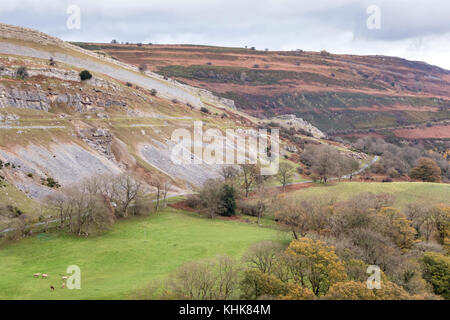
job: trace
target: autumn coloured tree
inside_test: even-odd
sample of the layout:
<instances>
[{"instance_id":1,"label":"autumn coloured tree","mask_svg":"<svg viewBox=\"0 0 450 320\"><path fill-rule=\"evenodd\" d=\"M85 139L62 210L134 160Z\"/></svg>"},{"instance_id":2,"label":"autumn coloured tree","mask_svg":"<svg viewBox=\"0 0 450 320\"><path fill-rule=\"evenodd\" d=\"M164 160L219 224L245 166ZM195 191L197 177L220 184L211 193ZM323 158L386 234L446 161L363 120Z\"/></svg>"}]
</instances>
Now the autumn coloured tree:
<instances>
[{"instance_id":1,"label":"autumn coloured tree","mask_svg":"<svg viewBox=\"0 0 450 320\"><path fill-rule=\"evenodd\" d=\"M339 282L331 286L324 298L331 300L401 300L420 299L420 296L412 296L399 286L389 281L383 282L380 289L368 289L366 282L347 281L345 282Z\"/></svg>"},{"instance_id":2,"label":"autumn coloured tree","mask_svg":"<svg viewBox=\"0 0 450 320\"><path fill-rule=\"evenodd\" d=\"M333 283L345 280L347 277L344 264L338 257L334 251L334 247L326 245L323 241L306 238L292 241L286 251L289 258L288 260L290 270L295 281L303 287L311 288L314 294L318 296L325 294Z\"/></svg>"},{"instance_id":3,"label":"autumn coloured tree","mask_svg":"<svg viewBox=\"0 0 450 320\"><path fill-rule=\"evenodd\" d=\"M430 252L426 252L423 257L422 260L424 267L424 273L423 275L426 281L430 283L433 287L435 293L441 295L446 299L450 299L450 257L446 256L436 253Z\"/></svg>"},{"instance_id":4,"label":"autumn coloured tree","mask_svg":"<svg viewBox=\"0 0 450 320\"><path fill-rule=\"evenodd\" d=\"M429 158L424 157L419 159L417 166L413 168L410 172L410 178L420 180L426 182L439 182L441 175L441 170L437 163L433 160Z\"/></svg>"}]
</instances>

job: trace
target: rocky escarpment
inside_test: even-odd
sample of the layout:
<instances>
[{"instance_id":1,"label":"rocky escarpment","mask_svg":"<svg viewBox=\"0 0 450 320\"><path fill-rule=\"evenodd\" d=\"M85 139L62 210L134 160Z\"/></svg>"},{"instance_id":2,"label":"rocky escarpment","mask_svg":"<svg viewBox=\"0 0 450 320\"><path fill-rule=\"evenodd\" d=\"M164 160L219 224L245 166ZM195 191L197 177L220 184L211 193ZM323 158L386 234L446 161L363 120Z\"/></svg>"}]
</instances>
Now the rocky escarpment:
<instances>
[{"instance_id":1,"label":"rocky escarpment","mask_svg":"<svg viewBox=\"0 0 450 320\"><path fill-rule=\"evenodd\" d=\"M50 87L45 89L37 85L16 86L14 85L7 87L0 84L0 108L16 108L40 110L48 112L53 105L62 104L76 112L96 111L100 112L105 110L102 109L115 106L120 107L127 107L126 97L115 97L111 94L99 92L93 94L80 92L78 93L62 93L54 90Z\"/></svg>"},{"instance_id":2,"label":"rocky escarpment","mask_svg":"<svg viewBox=\"0 0 450 320\"><path fill-rule=\"evenodd\" d=\"M90 146L102 155L109 160L117 163L114 155L111 150L113 137L109 130L105 128L87 128L83 129L79 129L78 136Z\"/></svg>"},{"instance_id":3,"label":"rocky escarpment","mask_svg":"<svg viewBox=\"0 0 450 320\"><path fill-rule=\"evenodd\" d=\"M317 138L325 138L326 136L324 133L310 123L301 118L297 117L294 115L288 114L290 115L282 115L274 118L273 120L277 121L283 125L289 128L289 127L293 128L297 130L302 130L308 133Z\"/></svg>"},{"instance_id":4,"label":"rocky escarpment","mask_svg":"<svg viewBox=\"0 0 450 320\"><path fill-rule=\"evenodd\" d=\"M7 88L0 85L0 108L4 108L11 107L15 108L32 109L46 111L48 111L50 107L50 101L47 95L42 91L36 90L22 90L18 88Z\"/></svg>"},{"instance_id":5,"label":"rocky escarpment","mask_svg":"<svg viewBox=\"0 0 450 320\"><path fill-rule=\"evenodd\" d=\"M41 199L53 191L41 183L42 179L52 178L63 186L67 186L92 176L104 174L117 174L121 172L120 168L112 162L100 155L89 151L77 144L73 143L54 143L47 147L35 145L29 145L26 147L18 146L11 148L0 148L0 159L5 163L10 163L8 169L2 171L6 174L9 181L13 181L16 187L26 193L29 197Z\"/></svg>"}]
</instances>

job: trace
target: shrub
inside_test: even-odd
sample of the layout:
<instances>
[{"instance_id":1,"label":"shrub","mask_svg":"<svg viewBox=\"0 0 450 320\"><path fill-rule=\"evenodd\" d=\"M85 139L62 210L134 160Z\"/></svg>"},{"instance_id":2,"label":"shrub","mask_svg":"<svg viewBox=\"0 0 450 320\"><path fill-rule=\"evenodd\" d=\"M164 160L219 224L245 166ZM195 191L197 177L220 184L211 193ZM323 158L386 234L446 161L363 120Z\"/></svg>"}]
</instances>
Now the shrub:
<instances>
[{"instance_id":1,"label":"shrub","mask_svg":"<svg viewBox=\"0 0 450 320\"><path fill-rule=\"evenodd\" d=\"M174 98L174 99L171 100L172 103L177 104L180 102L178 100Z\"/></svg>"},{"instance_id":2,"label":"shrub","mask_svg":"<svg viewBox=\"0 0 450 320\"><path fill-rule=\"evenodd\" d=\"M141 64L139 67L139 71L142 72L146 71L147 69L147 65L145 64Z\"/></svg>"},{"instance_id":3,"label":"shrub","mask_svg":"<svg viewBox=\"0 0 450 320\"><path fill-rule=\"evenodd\" d=\"M202 201L198 195L194 194L192 195L188 195L186 198L185 204L189 207L195 209L201 207L202 203Z\"/></svg>"},{"instance_id":4,"label":"shrub","mask_svg":"<svg viewBox=\"0 0 450 320\"><path fill-rule=\"evenodd\" d=\"M246 215L256 217L258 216L258 208L257 204L253 204L248 202L240 202L239 204L239 208L241 212L242 215Z\"/></svg>"},{"instance_id":5,"label":"shrub","mask_svg":"<svg viewBox=\"0 0 450 320\"><path fill-rule=\"evenodd\" d=\"M223 210L222 215L225 216L234 216L236 212L235 189L231 186L226 184L223 188L223 193L222 197L223 205Z\"/></svg>"},{"instance_id":6,"label":"shrub","mask_svg":"<svg viewBox=\"0 0 450 320\"><path fill-rule=\"evenodd\" d=\"M240 284L241 292L241 298L247 300L254 300L264 296L274 297L283 296L288 293L288 285L277 278L273 275L264 273L257 269L252 268L245 270L242 280Z\"/></svg>"},{"instance_id":7,"label":"shrub","mask_svg":"<svg viewBox=\"0 0 450 320\"><path fill-rule=\"evenodd\" d=\"M155 89L151 89L150 93L152 96L156 96L157 94L157 90Z\"/></svg>"},{"instance_id":8,"label":"shrub","mask_svg":"<svg viewBox=\"0 0 450 320\"><path fill-rule=\"evenodd\" d=\"M209 110L205 107L201 107L200 111L204 113L209 113Z\"/></svg>"},{"instance_id":9,"label":"shrub","mask_svg":"<svg viewBox=\"0 0 450 320\"><path fill-rule=\"evenodd\" d=\"M86 70L82 70L84 71L81 71L79 75L81 80L81 81L90 80L92 78L92 74L88 71Z\"/></svg>"},{"instance_id":10,"label":"shrub","mask_svg":"<svg viewBox=\"0 0 450 320\"><path fill-rule=\"evenodd\" d=\"M23 80L29 77L28 71L27 68L28 67L22 66L16 70L16 77Z\"/></svg>"},{"instance_id":11,"label":"shrub","mask_svg":"<svg viewBox=\"0 0 450 320\"><path fill-rule=\"evenodd\" d=\"M128 87L132 87L132 83L128 82L126 82L126 86Z\"/></svg>"},{"instance_id":12,"label":"shrub","mask_svg":"<svg viewBox=\"0 0 450 320\"><path fill-rule=\"evenodd\" d=\"M44 180L43 178L42 183L42 184L48 186L50 188L59 188L62 186L59 183L52 178L50 177L48 177L48 178Z\"/></svg>"},{"instance_id":13,"label":"shrub","mask_svg":"<svg viewBox=\"0 0 450 320\"><path fill-rule=\"evenodd\" d=\"M411 178L421 180L425 182L440 182L441 170L435 161L429 158L424 157L419 160L417 166L411 170L410 175Z\"/></svg>"},{"instance_id":14,"label":"shrub","mask_svg":"<svg viewBox=\"0 0 450 320\"><path fill-rule=\"evenodd\" d=\"M318 174L314 173L313 172L310 176L310 178L311 178L313 182L317 182L319 179L319 178Z\"/></svg>"},{"instance_id":15,"label":"shrub","mask_svg":"<svg viewBox=\"0 0 450 320\"><path fill-rule=\"evenodd\" d=\"M427 252L423 256L422 260L424 267L424 274L423 272L424 279L432 285L435 293L441 295L446 299L450 299L450 258L447 256L441 255L437 253Z\"/></svg>"},{"instance_id":16,"label":"shrub","mask_svg":"<svg viewBox=\"0 0 450 320\"><path fill-rule=\"evenodd\" d=\"M389 170L388 168L387 174L388 174L390 178L398 178L400 177L400 173L394 168L390 168Z\"/></svg>"}]
</instances>

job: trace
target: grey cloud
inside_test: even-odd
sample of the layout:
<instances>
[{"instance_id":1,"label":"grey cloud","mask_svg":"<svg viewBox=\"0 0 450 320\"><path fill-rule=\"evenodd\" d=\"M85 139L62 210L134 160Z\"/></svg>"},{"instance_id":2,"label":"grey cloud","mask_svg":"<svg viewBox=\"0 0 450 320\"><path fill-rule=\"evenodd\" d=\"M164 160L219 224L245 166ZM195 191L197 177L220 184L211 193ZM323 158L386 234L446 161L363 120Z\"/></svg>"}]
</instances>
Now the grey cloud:
<instances>
[{"instance_id":1,"label":"grey cloud","mask_svg":"<svg viewBox=\"0 0 450 320\"><path fill-rule=\"evenodd\" d=\"M314 1L282 0L154 0L150 1L130 0L72 0L68 1L48 0L35 1L29 0L2 0L0 11L0 21L34 28L62 38L66 40L104 42L114 39L132 42L167 42L190 43L235 46L254 45L259 48L320 50L325 48L330 51L367 54L399 54L406 58L417 59L450 68L450 63L444 58L450 54L450 3L446 0L389 0L318 0ZM66 10L69 3L79 5L82 11L82 30L69 30L64 26L67 18ZM381 8L381 30L369 30L366 26L367 15L366 8L373 3ZM433 51L435 43L439 43L440 53ZM421 50L412 53L413 46L419 46Z\"/></svg>"}]
</instances>

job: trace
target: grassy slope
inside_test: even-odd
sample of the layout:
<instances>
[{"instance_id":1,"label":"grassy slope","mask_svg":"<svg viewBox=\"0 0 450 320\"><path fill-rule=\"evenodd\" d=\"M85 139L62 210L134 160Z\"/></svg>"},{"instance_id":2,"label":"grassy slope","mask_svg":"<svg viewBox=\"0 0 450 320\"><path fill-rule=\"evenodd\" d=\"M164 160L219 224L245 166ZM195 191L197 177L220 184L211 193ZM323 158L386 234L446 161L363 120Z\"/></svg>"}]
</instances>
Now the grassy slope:
<instances>
[{"instance_id":1,"label":"grassy slope","mask_svg":"<svg viewBox=\"0 0 450 320\"><path fill-rule=\"evenodd\" d=\"M344 182L340 183L332 184L328 186L322 186L299 190L294 193L293 195L308 197L316 195L323 195L328 194L336 196L338 200L344 200L359 193L365 192L380 193L382 192L394 194L396 198L394 205L399 208L404 208L409 202L444 203L450 204L450 185L446 184L401 182L385 183L372 183L350 182Z\"/></svg>"},{"instance_id":2,"label":"grassy slope","mask_svg":"<svg viewBox=\"0 0 450 320\"><path fill-rule=\"evenodd\" d=\"M119 222L108 233L98 237L87 239L58 234L42 235L0 248L0 299L119 299L127 297L133 290L143 287L154 279L165 276L185 262L223 254L241 256L248 246L261 240L272 239L280 239L285 235L275 230L238 222L202 219L170 208L159 215ZM60 289L61 283L59 274L63 274L68 266L73 264L78 265L81 269L82 277L81 290ZM49 273L49 279L35 279L32 275L37 272ZM50 285L55 285L55 292L50 291Z\"/></svg>"}]
</instances>

